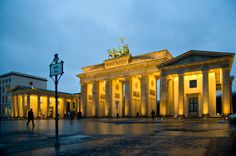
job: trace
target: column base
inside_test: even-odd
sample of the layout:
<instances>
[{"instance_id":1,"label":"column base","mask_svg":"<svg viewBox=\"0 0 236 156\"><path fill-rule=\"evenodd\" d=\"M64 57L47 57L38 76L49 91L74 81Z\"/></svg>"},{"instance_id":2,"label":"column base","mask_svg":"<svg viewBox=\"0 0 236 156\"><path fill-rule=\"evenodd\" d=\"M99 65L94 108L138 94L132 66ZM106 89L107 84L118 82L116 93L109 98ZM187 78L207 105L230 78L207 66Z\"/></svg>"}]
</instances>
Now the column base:
<instances>
[{"instance_id":1,"label":"column base","mask_svg":"<svg viewBox=\"0 0 236 156\"><path fill-rule=\"evenodd\" d=\"M183 115L178 115L177 118L178 120L183 119L186 117Z\"/></svg>"},{"instance_id":2,"label":"column base","mask_svg":"<svg viewBox=\"0 0 236 156\"><path fill-rule=\"evenodd\" d=\"M204 119L209 118L209 114L202 114L201 118Z\"/></svg>"}]
</instances>

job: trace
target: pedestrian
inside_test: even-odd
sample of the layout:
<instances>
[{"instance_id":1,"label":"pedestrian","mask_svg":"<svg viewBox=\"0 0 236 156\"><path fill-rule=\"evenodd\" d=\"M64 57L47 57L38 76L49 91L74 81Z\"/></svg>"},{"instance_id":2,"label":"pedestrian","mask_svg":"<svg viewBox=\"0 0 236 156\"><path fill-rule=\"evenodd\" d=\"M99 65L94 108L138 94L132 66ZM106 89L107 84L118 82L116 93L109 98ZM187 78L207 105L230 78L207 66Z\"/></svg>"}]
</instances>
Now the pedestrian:
<instances>
[{"instance_id":1,"label":"pedestrian","mask_svg":"<svg viewBox=\"0 0 236 156\"><path fill-rule=\"evenodd\" d=\"M155 117L155 112L156 111L152 110L151 114L153 121Z\"/></svg>"},{"instance_id":2,"label":"pedestrian","mask_svg":"<svg viewBox=\"0 0 236 156\"><path fill-rule=\"evenodd\" d=\"M27 128L29 123L31 120L32 122L32 126L35 127L34 120L34 116L32 108L31 108L29 112L28 113L28 117Z\"/></svg>"},{"instance_id":3,"label":"pedestrian","mask_svg":"<svg viewBox=\"0 0 236 156\"><path fill-rule=\"evenodd\" d=\"M139 112L137 112L136 115L137 118L139 118Z\"/></svg>"}]
</instances>

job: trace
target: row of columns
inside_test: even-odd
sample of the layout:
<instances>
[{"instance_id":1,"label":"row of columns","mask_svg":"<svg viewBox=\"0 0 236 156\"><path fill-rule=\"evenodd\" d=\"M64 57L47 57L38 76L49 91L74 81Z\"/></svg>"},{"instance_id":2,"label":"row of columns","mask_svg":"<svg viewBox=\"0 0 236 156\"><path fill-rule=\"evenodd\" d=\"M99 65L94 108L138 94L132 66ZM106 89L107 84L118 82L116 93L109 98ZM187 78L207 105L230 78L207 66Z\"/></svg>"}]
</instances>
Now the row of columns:
<instances>
[{"instance_id":1,"label":"row of columns","mask_svg":"<svg viewBox=\"0 0 236 156\"><path fill-rule=\"evenodd\" d=\"M185 103L186 94L184 90L185 85L186 85L184 81L184 72L180 71L177 76L178 78L178 84L177 88L178 94L178 103L174 103L173 100L173 91L176 89L172 89L172 93L170 93L171 87L173 87L172 81L171 83L167 83L167 76L169 75L162 76L160 79L160 115L170 115L169 110L170 104L172 108L173 107L175 113L173 113L175 117L180 116L188 116L188 104ZM210 100L209 96L212 91L215 95L216 93L216 84L215 75L211 81L214 81L213 86L212 84L210 89L209 86L209 71L208 69L204 69L203 71L202 69L202 88L201 95L200 97L202 102L198 104L199 107L201 112L198 111L199 116L204 115L212 115L212 116L216 114L216 104L215 102L214 106L210 106ZM222 115L229 115L231 107L232 107L230 103L231 101L231 97L230 92L231 94L230 77L229 68L222 68L221 71L221 75L222 79L221 83L222 95ZM177 105L177 110L175 109L176 107L175 105ZM212 96L215 97L216 95Z\"/></svg>"},{"instance_id":2,"label":"row of columns","mask_svg":"<svg viewBox=\"0 0 236 156\"><path fill-rule=\"evenodd\" d=\"M119 116L128 116L133 117L137 115L135 111L136 110L140 108L139 115L147 116L151 116L151 112L153 108L156 113L156 94L154 98L152 96L154 104L151 105L150 95L149 78L150 75L146 74L141 76L141 79L137 78L139 79L140 92L139 90L139 97L135 97L135 100L134 97L134 89L132 86L133 81L134 77L125 77L123 82L122 80L121 84L122 82L122 88L120 94L121 97L122 95L122 102L118 105L121 106ZM105 94L104 105L100 98L101 94L99 88L101 87L99 82L103 81L105 80L90 82L91 85L92 83L92 105L96 111L97 112L93 115L97 117L102 117L106 116L111 117L115 117L117 115L114 111L115 107L117 107L115 101L115 93L114 88L113 79L106 79L104 85L105 83ZM81 83L81 97L82 111L84 116L89 117L93 116L89 110L91 109L91 105L90 104L88 92L89 92L88 87L89 83ZM156 92L156 77L155 79L155 94ZM123 92L123 85L125 86L125 90ZM135 107L134 109L134 105L138 105L136 109ZM106 110L108 110L108 114L106 115ZM136 100L136 103L133 102ZM144 113L141 111L145 111ZM103 108L106 107L106 109Z\"/></svg>"},{"instance_id":3,"label":"row of columns","mask_svg":"<svg viewBox=\"0 0 236 156\"><path fill-rule=\"evenodd\" d=\"M32 107L36 105L36 110L33 110L35 118L36 117L44 117L42 116L43 114L46 119L46 117L50 117L50 115L53 117L55 116L55 104L50 102L50 98L51 98L55 101L55 97L45 96L35 95L37 96L36 101L36 103L31 101L29 97L33 95L26 94L24 95L13 95L12 98L12 113L13 117L26 117L28 116L28 112ZM62 108L59 113L62 118L65 112L66 112L67 104L67 99L65 98L62 99L63 103L60 104L63 105L59 108ZM46 97L46 108L44 114L43 113L41 110L43 107L41 102L41 98L44 97ZM75 111L77 112L78 105L77 103L79 102L76 98L75 103ZM72 105L74 101L73 99L68 99L71 101L70 104L70 111L72 111ZM52 104L53 110L52 114L49 113L50 105L51 104ZM35 96L34 94L33 96Z\"/></svg>"}]
</instances>

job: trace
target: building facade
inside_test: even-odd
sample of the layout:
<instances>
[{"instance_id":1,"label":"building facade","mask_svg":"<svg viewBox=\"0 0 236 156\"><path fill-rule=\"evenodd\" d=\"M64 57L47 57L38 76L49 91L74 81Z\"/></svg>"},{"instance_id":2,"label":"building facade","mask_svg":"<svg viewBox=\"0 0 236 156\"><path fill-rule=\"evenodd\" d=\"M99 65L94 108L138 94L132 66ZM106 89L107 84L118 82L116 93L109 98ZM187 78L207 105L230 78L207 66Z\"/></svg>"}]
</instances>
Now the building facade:
<instances>
[{"instance_id":1,"label":"building facade","mask_svg":"<svg viewBox=\"0 0 236 156\"><path fill-rule=\"evenodd\" d=\"M154 52L147 54L136 56L124 56L106 60L101 64L94 65L82 68L83 69L83 73L76 75L80 78L81 86L81 110L85 116L90 117L114 117L118 115L122 117L128 116L130 117L139 115L140 116L150 116L151 111L156 110L157 106L157 80L160 76L160 71L157 66L173 58L173 56L166 50L161 50L163 51Z\"/></svg>"},{"instance_id":2,"label":"building facade","mask_svg":"<svg viewBox=\"0 0 236 156\"><path fill-rule=\"evenodd\" d=\"M188 117L212 116L216 116L216 91L222 91L222 115L226 115L230 114L232 105L231 96L232 91L230 73L234 57L234 53L215 52L205 51L196 51L192 50L174 58L168 50L159 51L137 56L122 56L106 60L103 63L89 66L82 68L83 72L76 77L80 78L81 88L81 110L86 117L112 117L119 116L124 117L147 116L151 116L152 109L159 114L165 116L171 116L175 117L182 116ZM158 95L160 96L160 106L157 105ZM160 87L160 93L157 92L159 87ZM159 86L157 80L160 80Z\"/></svg>"},{"instance_id":3,"label":"building facade","mask_svg":"<svg viewBox=\"0 0 236 156\"><path fill-rule=\"evenodd\" d=\"M55 118L55 108L56 110L55 101L55 92L49 90L36 88L32 87L19 86L12 90L13 117L18 118L23 118L28 116L28 112L32 107L34 114L35 118ZM62 92L58 92L58 108L59 118L63 118L68 112L74 112L76 115L78 111L79 113L79 108L80 94L73 94Z\"/></svg>"},{"instance_id":4,"label":"building facade","mask_svg":"<svg viewBox=\"0 0 236 156\"><path fill-rule=\"evenodd\" d=\"M0 105L1 111L0 109L1 115L1 117L12 117L13 115L13 110L12 95L11 91L18 86L35 87L41 89L46 89L47 87L47 79L45 78L40 77L22 73L16 72L10 72L0 76Z\"/></svg>"},{"instance_id":5,"label":"building facade","mask_svg":"<svg viewBox=\"0 0 236 156\"><path fill-rule=\"evenodd\" d=\"M0 106L1 110L0 117L5 117L24 118L28 116L28 111L32 108L36 118L55 118L55 92L53 91L47 90L47 79L41 77L15 72L10 72L0 76ZM62 118L68 112L72 112L77 113L80 109L79 105L80 101L80 93L74 94L62 92L58 92L58 107L59 117Z\"/></svg>"}]
</instances>

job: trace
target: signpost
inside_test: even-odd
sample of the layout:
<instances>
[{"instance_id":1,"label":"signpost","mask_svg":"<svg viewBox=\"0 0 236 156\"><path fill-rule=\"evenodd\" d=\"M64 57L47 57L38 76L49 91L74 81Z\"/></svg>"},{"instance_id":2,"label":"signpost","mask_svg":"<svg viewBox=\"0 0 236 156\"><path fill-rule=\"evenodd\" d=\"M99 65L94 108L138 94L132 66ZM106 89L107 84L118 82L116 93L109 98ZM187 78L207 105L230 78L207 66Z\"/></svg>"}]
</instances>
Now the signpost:
<instances>
[{"instance_id":1,"label":"signpost","mask_svg":"<svg viewBox=\"0 0 236 156\"><path fill-rule=\"evenodd\" d=\"M50 74L49 76L53 79L55 86L55 99L56 103L55 116L56 114L55 121L55 125L56 139L58 142L58 121L59 117L58 110L58 87L57 89L58 83L59 81L64 72L63 69L63 63L64 63L61 59L60 61L57 53L56 55L55 53L54 58L51 64L49 65L50 69Z\"/></svg>"}]
</instances>

